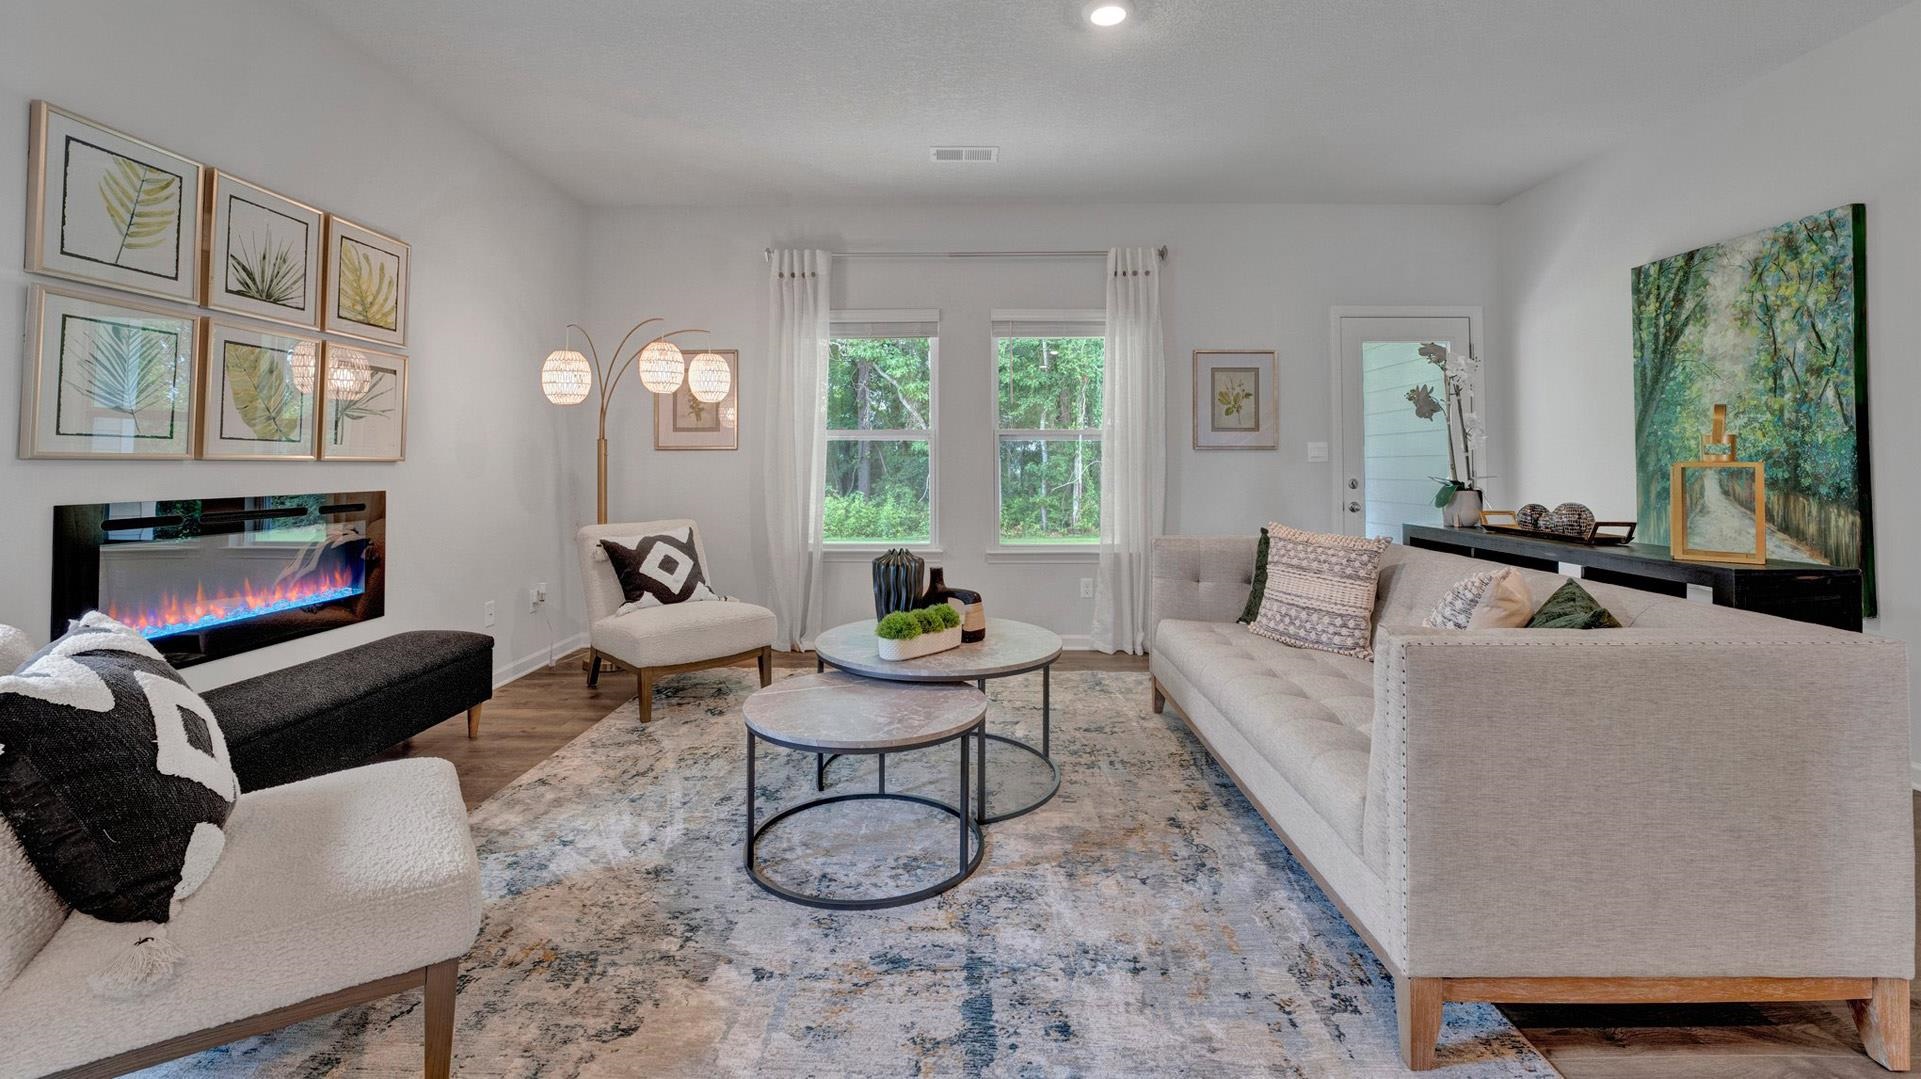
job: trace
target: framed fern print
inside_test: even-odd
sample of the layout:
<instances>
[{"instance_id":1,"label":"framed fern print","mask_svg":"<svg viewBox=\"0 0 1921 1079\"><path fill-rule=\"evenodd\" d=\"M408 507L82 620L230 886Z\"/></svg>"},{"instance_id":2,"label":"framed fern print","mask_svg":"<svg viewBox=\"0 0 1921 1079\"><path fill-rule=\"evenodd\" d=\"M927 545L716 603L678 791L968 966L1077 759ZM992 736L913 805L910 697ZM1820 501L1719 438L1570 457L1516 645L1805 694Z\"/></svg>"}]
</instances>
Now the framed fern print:
<instances>
[{"instance_id":1,"label":"framed fern print","mask_svg":"<svg viewBox=\"0 0 1921 1079\"><path fill-rule=\"evenodd\" d=\"M215 169L208 169L211 200L205 291L207 307L317 331L321 324L320 285L325 216L322 211Z\"/></svg>"},{"instance_id":2,"label":"framed fern print","mask_svg":"<svg viewBox=\"0 0 1921 1079\"><path fill-rule=\"evenodd\" d=\"M399 461L404 459L407 403L407 356L331 341L324 343L320 395L320 457L325 460L356 461Z\"/></svg>"},{"instance_id":3,"label":"framed fern print","mask_svg":"<svg viewBox=\"0 0 1921 1079\"><path fill-rule=\"evenodd\" d=\"M323 306L326 332L397 346L405 345L408 295L409 245L331 214L328 218L328 252Z\"/></svg>"},{"instance_id":4,"label":"framed fern print","mask_svg":"<svg viewBox=\"0 0 1921 1079\"><path fill-rule=\"evenodd\" d=\"M199 302L203 166L180 155L37 100L30 108L28 233L25 267L28 271L99 284L192 304Z\"/></svg>"},{"instance_id":5,"label":"framed fern print","mask_svg":"<svg viewBox=\"0 0 1921 1079\"><path fill-rule=\"evenodd\" d=\"M202 391L196 456L212 460L314 460L317 455L315 423L321 342L317 338L247 327L218 320L208 321L201 365Z\"/></svg>"},{"instance_id":6,"label":"framed fern print","mask_svg":"<svg viewBox=\"0 0 1921 1079\"><path fill-rule=\"evenodd\" d=\"M23 368L21 458L102 458L181 459L192 455L196 347L201 319L138 302L37 285L29 289L28 347Z\"/></svg>"}]
</instances>

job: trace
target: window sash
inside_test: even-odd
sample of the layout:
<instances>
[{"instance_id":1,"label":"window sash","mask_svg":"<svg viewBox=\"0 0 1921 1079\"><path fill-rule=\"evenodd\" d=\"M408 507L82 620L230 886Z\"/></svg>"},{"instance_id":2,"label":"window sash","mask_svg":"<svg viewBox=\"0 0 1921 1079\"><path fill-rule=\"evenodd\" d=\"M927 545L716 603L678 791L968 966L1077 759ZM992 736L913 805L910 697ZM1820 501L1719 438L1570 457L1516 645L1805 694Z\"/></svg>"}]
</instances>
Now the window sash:
<instances>
[{"instance_id":1,"label":"window sash","mask_svg":"<svg viewBox=\"0 0 1921 1079\"><path fill-rule=\"evenodd\" d=\"M875 340L926 339L928 343L928 427L901 429L853 429L827 428L823 435L828 442L919 442L927 445L928 467L927 481L928 531L927 538L898 539L882 546L904 546L916 550L939 548L940 534L939 440L938 436L940 335L938 310L858 310L831 312L829 341L844 339L871 339ZM823 546L830 549L859 550L871 548L879 551L873 540L838 540L822 537ZM825 486L814 497L825 500Z\"/></svg>"},{"instance_id":2,"label":"window sash","mask_svg":"<svg viewBox=\"0 0 1921 1079\"><path fill-rule=\"evenodd\" d=\"M1003 454L1005 444L1043 442L1055 443L1102 442L1101 428L1061 428L1041 429L1001 427L1001 341L1005 339L1105 338L1105 312L1071 311L993 312L992 329L993 362L989 363L995 439L993 539L988 553L991 560L1018 560L1055 557L1086 558L1088 551L1098 543L1098 537L1045 540L1010 539L1004 531L1005 506L1002 489Z\"/></svg>"},{"instance_id":3,"label":"window sash","mask_svg":"<svg viewBox=\"0 0 1921 1079\"><path fill-rule=\"evenodd\" d=\"M1001 428L996 431L997 438L1003 441L1011 440L1016 441L1101 441L1102 430L1098 428L1086 429L1023 429Z\"/></svg>"}]
</instances>

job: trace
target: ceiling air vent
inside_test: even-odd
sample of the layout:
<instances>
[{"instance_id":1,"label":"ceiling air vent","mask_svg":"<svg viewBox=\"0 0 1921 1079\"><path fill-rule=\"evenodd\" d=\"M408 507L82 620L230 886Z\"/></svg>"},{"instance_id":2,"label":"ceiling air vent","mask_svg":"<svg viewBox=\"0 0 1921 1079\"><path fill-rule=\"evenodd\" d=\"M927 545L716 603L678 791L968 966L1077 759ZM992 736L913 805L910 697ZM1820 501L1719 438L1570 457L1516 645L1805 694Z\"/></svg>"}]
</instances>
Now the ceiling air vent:
<instances>
[{"instance_id":1,"label":"ceiling air vent","mask_svg":"<svg viewBox=\"0 0 1921 1079\"><path fill-rule=\"evenodd\" d=\"M930 148L931 160L936 163L991 163L998 161L998 147L988 146L936 146Z\"/></svg>"}]
</instances>

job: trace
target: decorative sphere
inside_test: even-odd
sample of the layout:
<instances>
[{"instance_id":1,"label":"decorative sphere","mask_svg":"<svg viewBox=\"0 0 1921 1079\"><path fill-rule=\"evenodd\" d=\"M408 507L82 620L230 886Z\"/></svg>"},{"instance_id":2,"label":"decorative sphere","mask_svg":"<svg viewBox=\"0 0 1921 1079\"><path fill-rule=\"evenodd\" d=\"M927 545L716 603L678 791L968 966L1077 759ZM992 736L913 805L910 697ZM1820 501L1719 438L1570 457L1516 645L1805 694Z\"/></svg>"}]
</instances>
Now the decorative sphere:
<instances>
[{"instance_id":1,"label":"decorative sphere","mask_svg":"<svg viewBox=\"0 0 1921 1079\"><path fill-rule=\"evenodd\" d=\"M1517 525L1524 528L1535 529L1541 528L1543 520L1547 515L1549 511L1544 505L1536 503L1528 503L1516 511L1515 518Z\"/></svg>"},{"instance_id":2,"label":"decorative sphere","mask_svg":"<svg viewBox=\"0 0 1921 1079\"><path fill-rule=\"evenodd\" d=\"M1585 538L1592 532L1596 518L1590 508L1578 503L1568 502L1557 505L1544 521L1542 527L1558 534Z\"/></svg>"},{"instance_id":3,"label":"decorative sphere","mask_svg":"<svg viewBox=\"0 0 1921 1079\"><path fill-rule=\"evenodd\" d=\"M330 398L357 398L366 393L372 384L373 374L364 353L355 349L329 344L326 358L326 391Z\"/></svg>"},{"instance_id":4,"label":"decorative sphere","mask_svg":"<svg viewBox=\"0 0 1921 1079\"><path fill-rule=\"evenodd\" d=\"M290 373L296 389L301 394L311 394L315 386L315 378L318 362L316 342L309 340L300 340L289 355Z\"/></svg>"},{"instance_id":5,"label":"decorative sphere","mask_svg":"<svg viewBox=\"0 0 1921 1079\"><path fill-rule=\"evenodd\" d=\"M690 361L687 372L689 390L693 397L704 403L718 403L726 397L731 387L731 371L724 357L711 352L701 352Z\"/></svg>"},{"instance_id":6,"label":"decorative sphere","mask_svg":"<svg viewBox=\"0 0 1921 1079\"><path fill-rule=\"evenodd\" d=\"M685 372L685 361L681 350L671 342L656 341L647 345L640 354L638 361L640 378L646 389L657 394L670 394L681 386Z\"/></svg>"},{"instance_id":7,"label":"decorative sphere","mask_svg":"<svg viewBox=\"0 0 1921 1079\"><path fill-rule=\"evenodd\" d=\"M548 355L541 368L541 387L548 400L556 405L575 405L586 399L591 388L593 373L587 358L580 352L572 350L555 350Z\"/></svg>"}]
</instances>

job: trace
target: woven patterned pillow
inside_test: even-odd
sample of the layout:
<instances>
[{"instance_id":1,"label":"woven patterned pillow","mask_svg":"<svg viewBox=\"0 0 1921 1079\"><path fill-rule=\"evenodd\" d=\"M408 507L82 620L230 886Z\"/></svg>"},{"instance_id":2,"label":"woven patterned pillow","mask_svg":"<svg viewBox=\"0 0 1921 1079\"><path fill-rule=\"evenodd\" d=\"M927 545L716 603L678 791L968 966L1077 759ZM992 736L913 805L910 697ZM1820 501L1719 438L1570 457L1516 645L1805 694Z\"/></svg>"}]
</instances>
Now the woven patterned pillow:
<instances>
[{"instance_id":1,"label":"woven patterned pillow","mask_svg":"<svg viewBox=\"0 0 1921 1079\"><path fill-rule=\"evenodd\" d=\"M1519 572L1510 567L1475 574L1461 581L1445 594L1423 624L1428 628L1465 629L1519 628L1525 626L1533 613L1531 598L1524 580Z\"/></svg>"},{"instance_id":2,"label":"woven patterned pillow","mask_svg":"<svg viewBox=\"0 0 1921 1079\"><path fill-rule=\"evenodd\" d=\"M1270 522L1266 588L1259 613L1250 627L1252 633L1296 647L1371 659L1371 622L1381 557L1390 541L1304 531Z\"/></svg>"}]
</instances>

